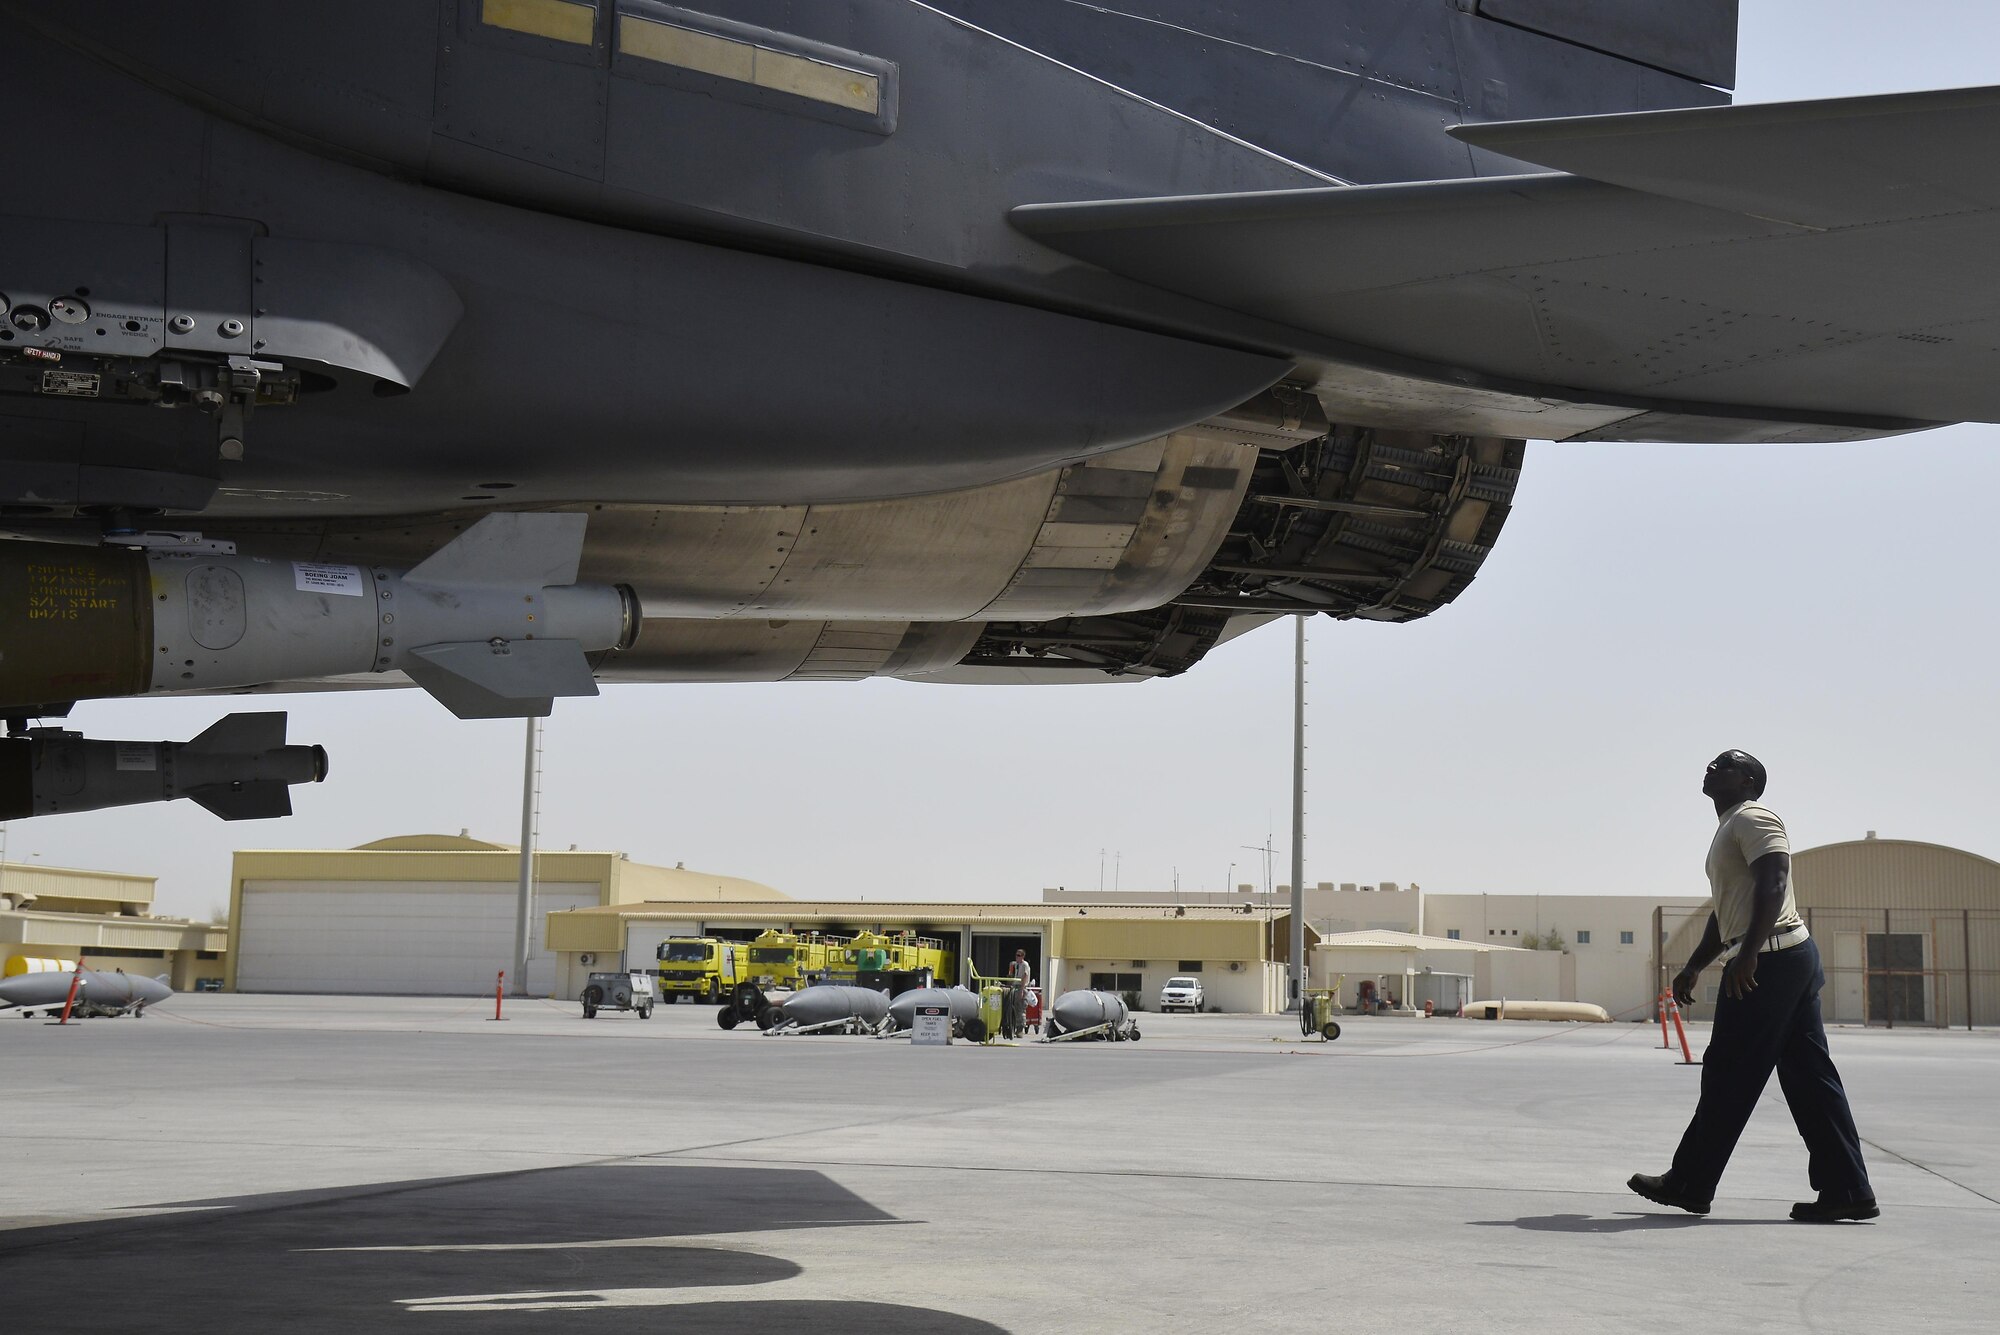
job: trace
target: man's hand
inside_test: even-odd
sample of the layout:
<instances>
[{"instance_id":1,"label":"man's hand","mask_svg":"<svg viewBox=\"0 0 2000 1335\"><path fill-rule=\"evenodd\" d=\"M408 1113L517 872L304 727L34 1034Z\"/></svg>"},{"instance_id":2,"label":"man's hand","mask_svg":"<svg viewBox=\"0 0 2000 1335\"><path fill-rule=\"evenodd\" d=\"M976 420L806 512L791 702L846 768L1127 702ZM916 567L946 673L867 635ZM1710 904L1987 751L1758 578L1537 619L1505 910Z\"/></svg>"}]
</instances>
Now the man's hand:
<instances>
[{"instance_id":1,"label":"man's hand","mask_svg":"<svg viewBox=\"0 0 2000 1335\"><path fill-rule=\"evenodd\" d=\"M1757 952L1743 952L1734 957L1724 970L1722 987L1725 994L1733 999L1746 999L1757 985L1755 977L1757 962Z\"/></svg>"},{"instance_id":2,"label":"man's hand","mask_svg":"<svg viewBox=\"0 0 2000 1335\"><path fill-rule=\"evenodd\" d=\"M1694 1005L1695 997L1695 989L1699 977L1698 972L1685 968L1675 976L1672 986L1673 997L1678 1004L1684 1007Z\"/></svg>"}]
</instances>

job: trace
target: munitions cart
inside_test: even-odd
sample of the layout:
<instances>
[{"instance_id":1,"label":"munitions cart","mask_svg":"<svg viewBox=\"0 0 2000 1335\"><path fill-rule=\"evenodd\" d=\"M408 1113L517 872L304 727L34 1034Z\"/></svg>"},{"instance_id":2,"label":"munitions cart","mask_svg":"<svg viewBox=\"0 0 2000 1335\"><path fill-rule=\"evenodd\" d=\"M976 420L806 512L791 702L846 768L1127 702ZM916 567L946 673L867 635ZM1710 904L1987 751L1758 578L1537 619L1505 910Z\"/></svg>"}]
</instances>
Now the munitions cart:
<instances>
[{"instance_id":1,"label":"munitions cart","mask_svg":"<svg viewBox=\"0 0 2000 1335\"><path fill-rule=\"evenodd\" d=\"M594 1018L599 1010L636 1011L641 1019L650 1019L657 996L653 975L642 972L592 972L580 996L584 1018Z\"/></svg>"}]
</instances>

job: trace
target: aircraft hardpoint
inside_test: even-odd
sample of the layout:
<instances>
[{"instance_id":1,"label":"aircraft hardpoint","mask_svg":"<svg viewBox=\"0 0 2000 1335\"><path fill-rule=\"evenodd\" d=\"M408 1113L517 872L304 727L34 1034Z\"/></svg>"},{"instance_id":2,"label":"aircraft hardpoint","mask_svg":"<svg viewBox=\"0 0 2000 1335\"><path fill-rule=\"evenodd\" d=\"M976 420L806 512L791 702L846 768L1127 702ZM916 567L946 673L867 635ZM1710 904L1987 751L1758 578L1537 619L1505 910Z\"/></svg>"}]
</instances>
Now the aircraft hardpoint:
<instances>
[{"instance_id":1,"label":"aircraft hardpoint","mask_svg":"<svg viewBox=\"0 0 2000 1335\"><path fill-rule=\"evenodd\" d=\"M1735 0L928 0L356 0L328 5L0 0L0 67L16 113L0 151L0 641L0 818L192 795L225 817L281 814L326 757L285 743L282 716L236 715L189 744L89 741L53 725L80 699L418 684L461 717L534 716L601 683L896 678L959 683L1133 679L1184 672L1222 640L1289 613L1404 622L1433 612L1466 589L1505 522L1527 438L1614 442L1845 442L2000 416L1998 89L1733 108Z\"/></svg>"}]
</instances>

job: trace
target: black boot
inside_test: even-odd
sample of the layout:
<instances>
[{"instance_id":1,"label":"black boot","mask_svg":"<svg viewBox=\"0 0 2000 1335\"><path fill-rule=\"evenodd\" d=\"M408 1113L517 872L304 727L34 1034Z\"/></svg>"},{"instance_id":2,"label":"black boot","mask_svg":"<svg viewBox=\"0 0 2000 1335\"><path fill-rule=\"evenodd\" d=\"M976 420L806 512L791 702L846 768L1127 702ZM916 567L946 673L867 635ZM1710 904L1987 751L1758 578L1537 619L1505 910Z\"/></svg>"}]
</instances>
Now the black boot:
<instances>
[{"instance_id":1,"label":"black boot","mask_svg":"<svg viewBox=\"0 0 2000 1335\"><path fill-rule=\"evenodd\" d=\"M1648 1200L1658 1204L1680 1209L1696 1215L1707 1215L1711 1207L1710 1199L1697 1199L1682 1192L1666 1175L1656 1176L1635 1174L1627 1182L1629 1189ZM1798 1217L1795 1207L1794 1218Z\"/></svg>"},{"instance_id":2,"label":"black boot","mask_svg":"<svg viewBox=\"0 0 2000 1335\"><path fill-rule=\"evenodd\" d=\"M1822 1194L1816 1201L1794 1203L1790 1213L1791 1219L1802 1222L1829 1223L1846 1220L1860 1221L1878 1217L1881 1210L1873 1197L1857 1198L1835 1198Z\"/></svg>"}]
</instances>

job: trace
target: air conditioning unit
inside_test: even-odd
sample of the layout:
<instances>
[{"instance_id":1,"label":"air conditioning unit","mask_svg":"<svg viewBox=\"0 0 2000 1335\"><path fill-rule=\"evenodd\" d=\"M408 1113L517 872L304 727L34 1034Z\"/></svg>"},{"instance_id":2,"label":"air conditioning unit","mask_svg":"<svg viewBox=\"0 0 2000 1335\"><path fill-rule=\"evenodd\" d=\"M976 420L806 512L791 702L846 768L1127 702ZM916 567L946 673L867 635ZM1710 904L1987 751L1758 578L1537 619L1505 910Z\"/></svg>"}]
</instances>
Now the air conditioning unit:
<instances>
[{"instance_id":1,"label":"air conditioning unit","mask_svg":"<svg viewBox=\"0 0 2000 1335\"><path fill-rule=\"evenodd\" d=\"M1240 972L1243 966L1241 961L1231 961L1228 967L1231 972Z\"/></svg>"},{"instance_id":2,"label":"air conditioning unit","mask_svg":"<svg viewBox=\"0 0 2000 1335\"><path fill-rule=\"evenodd\" d=\"M588 967L596 961L594 955L587 952L579 954L577 958L579 965Z\"/></svg>"}]
</instances>

